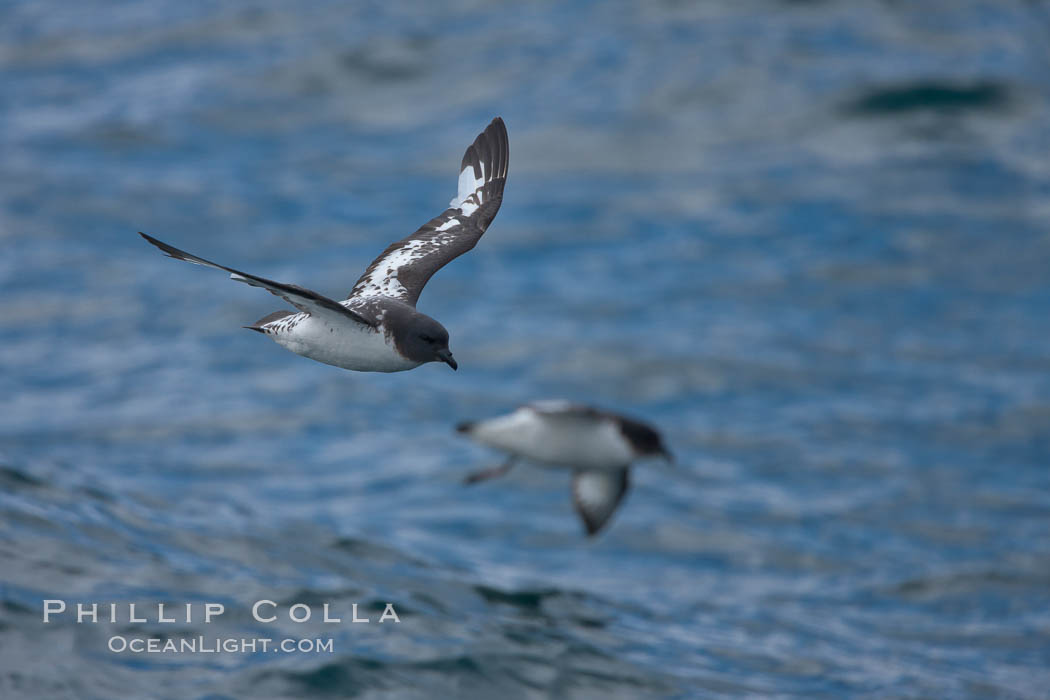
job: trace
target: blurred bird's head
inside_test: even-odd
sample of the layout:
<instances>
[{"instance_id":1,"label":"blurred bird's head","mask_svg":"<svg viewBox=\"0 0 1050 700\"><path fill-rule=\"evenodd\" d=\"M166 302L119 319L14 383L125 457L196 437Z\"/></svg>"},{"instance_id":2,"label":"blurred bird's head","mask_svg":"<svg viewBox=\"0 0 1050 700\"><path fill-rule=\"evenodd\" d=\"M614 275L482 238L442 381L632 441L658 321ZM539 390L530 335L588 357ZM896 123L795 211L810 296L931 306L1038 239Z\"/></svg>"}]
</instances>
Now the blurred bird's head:
<instances>
[{"instance_id":1,"label":"blurred bird's head","mask_svg":"<svg viewBox=\"0 0 1050 700\"><path fill-rule=\"evenodd\" d=\"M674 463L673 454L667 449L659 432L644 423L630 419L621 419L620 426L621 431L639 457L658 456L663 458L669 463Z\"/></svg>"}]
</instances>

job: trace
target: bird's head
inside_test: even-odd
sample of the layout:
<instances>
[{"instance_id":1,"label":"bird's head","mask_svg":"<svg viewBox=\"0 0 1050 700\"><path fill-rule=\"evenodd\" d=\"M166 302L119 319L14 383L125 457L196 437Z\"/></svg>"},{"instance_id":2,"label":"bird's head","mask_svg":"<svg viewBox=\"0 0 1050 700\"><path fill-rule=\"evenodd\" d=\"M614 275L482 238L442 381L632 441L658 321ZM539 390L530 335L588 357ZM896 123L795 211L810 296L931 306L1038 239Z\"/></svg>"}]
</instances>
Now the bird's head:
<instances>
[{"instance_id":1,"label":"bird's head","mask_svg":"<svg viewBox=\"0 0 1050 700\"><path fill-rule=\"evenodd\" d=\"M459 367L449 348L449 335L447 330L437 321L423 314L417 312L404 327L396 340L401 353L412 360L422 363L435 362L442 362L449 365L454 371Z\"/></svg>"}]
</instances>

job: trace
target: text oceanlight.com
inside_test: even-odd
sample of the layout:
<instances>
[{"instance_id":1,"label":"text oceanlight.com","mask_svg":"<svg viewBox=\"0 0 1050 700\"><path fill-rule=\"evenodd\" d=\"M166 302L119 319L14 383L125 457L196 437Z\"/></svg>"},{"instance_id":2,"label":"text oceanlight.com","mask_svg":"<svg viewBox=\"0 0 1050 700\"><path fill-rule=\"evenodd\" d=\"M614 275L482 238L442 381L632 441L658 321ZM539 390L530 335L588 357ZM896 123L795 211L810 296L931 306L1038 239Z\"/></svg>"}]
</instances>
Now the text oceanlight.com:
<instances>
[{"instance_id":1,"label":"text oceanlight.com","mask_svg":"<svg viewBox=\"0 0 1050 700\"><path fill-rule=\"evenodd\" d=\"M334 653L333 639L295 639L287 638L279 640L268 638L209 638L202 636L190 638L170 639L116 636L110 638L107 645L110 651L116 653L260 653Z\"/></svg>"}]
</instances>

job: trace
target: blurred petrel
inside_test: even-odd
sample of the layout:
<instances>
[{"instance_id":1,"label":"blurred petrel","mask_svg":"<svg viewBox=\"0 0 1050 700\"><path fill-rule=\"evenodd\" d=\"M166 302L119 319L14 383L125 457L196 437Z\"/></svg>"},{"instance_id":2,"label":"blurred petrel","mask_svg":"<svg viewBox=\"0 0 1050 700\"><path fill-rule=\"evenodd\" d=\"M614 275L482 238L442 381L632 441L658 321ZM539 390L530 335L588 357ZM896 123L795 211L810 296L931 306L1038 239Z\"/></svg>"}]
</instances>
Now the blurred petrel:
<instances>
[{"instance_id":1,"label":"blurred petrel","mask_svg":"<svg viewBox=\"0 0 1050 700\"><path fill-rule=\"evenodd\" d=\"M508 459L500 466L471 474L464 481L469 484L506 474L519 458L573 470L572 491L574 505L589 535L595 535L610 518L627 491L629 467L632 461L648 456L662 456L670 462L673 458L655 429L641 422L624 416L561 400L545 400L521 406L512 413L485 420L460 424L456 429L478 442L510 453Z\"/></svg>"},{"instance_id":2,"label":"blurred petrel","mask_svg":"<svg viewBox=\"0 0 1050 700\"><path fill-rule=\"evenodd\" d=\"M350 370L388 372L408 370L429 362L442 361L455 370L458 366L448 347L449 333L440 323L414 308L425 284L437 270L474 247L500 209L508 168L509 149L507 133L502 119L497 117L480 133L462 158L457 194L446 210L407 237L390 245L362 274L345 300L336 301L304 287L277 282L220 265L173 247L143 233L139 234L172 258L228 271L234 280L265 289L298 309L298 313L281 309L246 327L264 334L286 349L317 361Z\"/></svg>"}]
</instances>

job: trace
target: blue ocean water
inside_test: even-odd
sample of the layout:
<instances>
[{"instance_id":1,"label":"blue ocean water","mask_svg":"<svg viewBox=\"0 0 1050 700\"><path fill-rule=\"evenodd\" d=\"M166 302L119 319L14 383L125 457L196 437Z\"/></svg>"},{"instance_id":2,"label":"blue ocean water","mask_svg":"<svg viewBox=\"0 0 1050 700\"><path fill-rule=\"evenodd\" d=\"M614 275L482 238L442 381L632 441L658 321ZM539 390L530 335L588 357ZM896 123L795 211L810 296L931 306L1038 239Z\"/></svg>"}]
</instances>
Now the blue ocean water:
<instances>
[{"instance_id":1,"label":"blue ocean water","mask_svg":"<svg viewBox=\"0 0 1050 700\"><path fill-rule=\"evenodd\" d=\"M1041 2L1003 2L475 3L144 3L8 3L0 11L0 397L0 698L467 697L1047 697L1050 659L1050 11ZM209 270L169 261L135 235L139 229L208 258L340 297L379 251L440 211L452 195L462 150L495 114L506 119L512 148L504 208L477 248L437 274L419 304L449 329L460 372L435 364L397 375L354 374L304 360L241 328L282 303ZM638 465L626 504L597 540L583 538L562 473L519 468L500 481L464 489L462 476L499 458L458 438L451 427L542 397L564 397L627 412L660 426L679 463ZM215 623L41 623L43 599L177 605L220 601L228 611ZM107 651L110 636L332 638L332 653L131 654ZM310 623L256 623L249 610L257 599L314 606ZM323 602L345 613L356 602L372 624L319 622ZM401 623L376 623L387 601L400 612Z\"/></svg>"}]
</instances>

